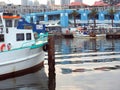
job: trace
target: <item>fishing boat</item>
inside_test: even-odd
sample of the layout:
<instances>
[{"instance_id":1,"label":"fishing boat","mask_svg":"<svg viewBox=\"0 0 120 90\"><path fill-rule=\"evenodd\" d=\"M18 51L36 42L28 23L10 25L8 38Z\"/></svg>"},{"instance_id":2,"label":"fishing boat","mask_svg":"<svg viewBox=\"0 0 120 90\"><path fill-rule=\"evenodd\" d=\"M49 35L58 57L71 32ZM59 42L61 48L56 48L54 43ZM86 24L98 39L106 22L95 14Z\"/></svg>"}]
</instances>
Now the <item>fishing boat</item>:
<instances>
[{"instance_id":1,"label":"fishing boat","mask_svg":"<svg viewBox=\"0 0 120 90\"><path fill-rule=\"evenodd\" d=\"M76 31L73 33L73 37L76 38L95 38L106 37L106 34L96 34L92 32L90 33L78 31Z\"/></svg>"},{"instance_id":2,"label":"fishing boat","mask_svg":"<svg viewBox=\"0 0 120 90\"><path fill-rule=\"evenodd\" d=\"M103 37L101 38L105 37L106 37L106 36L105 32L101 32L100 29L96 29L94 30L86 28L87 29L83 29L79 28L81 29L76 29L73 33L73 37L76 38L99 38Z\"/></svg>"},{"instance_id":3,"label":"fishing boat","mask_svg":"<svg viewBox=\"0 0 120 90\"><path fill-rule=\"evenodd\" d=\"M50 24L46 25L46 30L50 33L54 34L56 36L61 36L62 34L62 27L58 24Z\"/></svg>"},{"instance_id":4,"label":"fishing boat","mask_svg":"<svg viewBox=\"0 0 120 90\"><path fill-rule=\"evenodd\" d=\"M44 64L45 51L47 44L47 34L45 33L39 33L35 32L35 30L32 29L27 27L26 29L26 23L25 26L21 27L18 24L23 22L23 20L20 15L15 15L8 13L2 13L1 11L0 16L0 79L7 78L9 78L13 76L20 76L29 73L37 71L35 70L40 70L41 66L42 68ZM33 25L37 27L36 30L37 31L38 30L39 32L39 27L41 30L41 25ZM22 23L21 25L23 25ZM30 28L30 25L29 26Z\"/></svg>"}]
</instances>

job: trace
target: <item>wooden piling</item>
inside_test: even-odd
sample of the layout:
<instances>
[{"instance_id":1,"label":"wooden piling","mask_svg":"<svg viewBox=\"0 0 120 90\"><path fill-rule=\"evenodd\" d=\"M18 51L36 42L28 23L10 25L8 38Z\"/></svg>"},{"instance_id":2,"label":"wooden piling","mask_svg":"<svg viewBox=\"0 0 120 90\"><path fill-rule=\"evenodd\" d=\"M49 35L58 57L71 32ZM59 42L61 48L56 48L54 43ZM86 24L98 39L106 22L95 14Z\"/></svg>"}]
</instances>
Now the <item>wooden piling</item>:
<instances>
[{"instance_id":1,"label":"wooden piling","mask_svg":"<svg viewBox=\"0 0 120 90\"><path fill-rule=\"evenodd\" d=\"M56 82L55 77L55 54L54 41L54 35L53 34L49 34L48 37L48 65L49 69L48 67L49 73L49 79L48 86L49 90L55 90L56 83L54 82Z\"/></svg>"}]
</instances>

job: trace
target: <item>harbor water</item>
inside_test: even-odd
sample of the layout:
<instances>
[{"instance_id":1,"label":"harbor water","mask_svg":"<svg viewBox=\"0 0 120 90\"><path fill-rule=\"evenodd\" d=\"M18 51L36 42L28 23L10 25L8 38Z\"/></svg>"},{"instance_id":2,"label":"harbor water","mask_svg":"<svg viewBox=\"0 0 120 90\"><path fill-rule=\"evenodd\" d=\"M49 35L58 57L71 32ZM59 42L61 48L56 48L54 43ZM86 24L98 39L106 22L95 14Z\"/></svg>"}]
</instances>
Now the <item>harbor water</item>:
<instances>
[{"instance_id":1,"label":"harbor water","mask_svg":"<svg viewBox=\"0 0 120 90\"><path fill-rule=\"evenodd\" d=\"M120 40L116 39L108 39L108 40L104 38L94 39L82 39L78 38L68 39L55 38L55 75L50 79L48 74L49 72L48 65L47 52L45 58L44 67L43 69L35 73L33 73L19 77L17 77L0 81L0 90L119 90L120 86L120 80L119 76L120 72Z\"/></svg>"}]
</instances>

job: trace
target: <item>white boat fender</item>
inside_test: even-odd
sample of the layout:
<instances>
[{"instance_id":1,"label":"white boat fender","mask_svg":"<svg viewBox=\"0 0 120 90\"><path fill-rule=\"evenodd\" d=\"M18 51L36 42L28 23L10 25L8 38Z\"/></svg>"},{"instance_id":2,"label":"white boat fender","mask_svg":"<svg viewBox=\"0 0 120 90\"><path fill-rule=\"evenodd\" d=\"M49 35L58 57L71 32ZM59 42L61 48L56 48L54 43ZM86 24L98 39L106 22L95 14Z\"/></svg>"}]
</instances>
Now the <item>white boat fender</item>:
<instances>
[{"instance_id":1,"label":"white boat fender","mask_svg":"<svg viewBox=\"0 0 120 90\"><path fill-rule=\"evenodd\" d=\"M8 43L7 45L7 49L10 50L11 50L11 43Z\"/></svg>"},{"instance_id":2,"label":"white boat fender","mask_svg":"<svg viewBox=\"0 0 120 90\"><path fill-rule=\"evenodd\" d=\"M43 51L47 52L48 50L48 43L43 46Z\"/></svg>"},{"instance_id":3,"label":"white boat fender","mask_svg":"<svg viewBox=\"0 0 120 90\"><path fill-rule=\"evenodd\" d=\"M0 48L1 53L4 49L6 45L3 43L0 47Z\"/></svg>"}]
</instances>

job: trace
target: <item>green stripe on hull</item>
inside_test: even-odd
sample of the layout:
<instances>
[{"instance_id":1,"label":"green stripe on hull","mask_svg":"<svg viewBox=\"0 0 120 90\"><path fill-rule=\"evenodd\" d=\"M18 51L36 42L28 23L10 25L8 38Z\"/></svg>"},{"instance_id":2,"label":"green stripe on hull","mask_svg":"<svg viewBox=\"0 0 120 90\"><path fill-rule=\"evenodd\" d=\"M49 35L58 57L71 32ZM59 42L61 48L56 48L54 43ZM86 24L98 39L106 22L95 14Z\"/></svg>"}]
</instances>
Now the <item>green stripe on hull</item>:
<instances>
[{"instance_id":1,"label":"green stripe on hull","mask_svg":"<svg viewBox=\"0 0 120 90\"><path fill-rule=\"evenodd\" d=\"M36 45L34 45L29 48L33 49L38 48L40 47L43 47L46 43L42 44Z\"/></svg>"},{"instance_id":2,"label":"green stripe on hull","mask_svg":"<svg viewBox=\"0 0 120 90\"><path fill-rule=\"evenodd\" d=\"M8 50L3 51L3 52L7 52L17 50L28 48L33 49L39 48L44 46L46 43L42 43L44 44L41 44L30 46L23 47L12 49L8 51ZM0 53L2 53L1 51Z\"/></svg>"}]
</instances>

